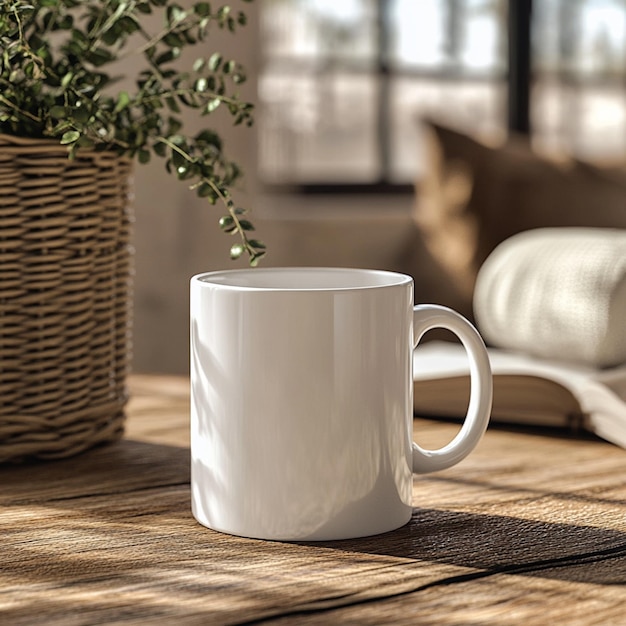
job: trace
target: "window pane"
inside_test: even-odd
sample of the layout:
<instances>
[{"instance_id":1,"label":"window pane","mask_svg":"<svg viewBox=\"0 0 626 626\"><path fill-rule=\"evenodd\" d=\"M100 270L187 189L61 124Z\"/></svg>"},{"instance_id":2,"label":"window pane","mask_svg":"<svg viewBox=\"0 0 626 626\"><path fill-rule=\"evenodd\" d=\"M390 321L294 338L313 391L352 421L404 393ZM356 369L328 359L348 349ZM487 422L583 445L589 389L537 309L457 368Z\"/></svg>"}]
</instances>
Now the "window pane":
<instances>
[{"instance_id":1,"label":"window pane","mask_svg":"<svg viewBox=\"0 0 626 626\"><path fill-rule=\"evenodd\" d=\"M376 77L353 75L337 72L314 76L300 76L266 75L260 82L260 94L262 103L260 141L261 152L259 162L262 175L267 182L282 183L371 182L377 179L379 167L376 143Z\"/></svg>"},{"instance_id":2,"label":"window pane","mask_svg":"<svg viewBox=\"0 0 626 626\"><path fill-rule=\"evenodd\" d=\"M270 62L281 59L307 59L319 65L323 65L330 60L356 61L371 65L376 54L375 0L264 0L262 9L261 32L263 50L266 60Z\"/></svg>"},{"instance_id":3,"label":"window pane","mask_svg":"<svg viewBox=\"0 0 626 626\"><path fill-rule=\"evenodd\" d=\"M391 27L391 45L390 56L392 64L397 67L436 68L440 70L447 68L464 69L468 71L501 71L505 63L505 40L502 36L506 6L502 0L422 0L418 2L411 0L392 0L390 13Z\"/></svg>"},{"instance_id":4,"label":"window pane","mask_svg":"<svg viewBox=\"0 0 626 626\"><path fill-rule=\"evenodd\" d=\"M626 95L623 87L626 80L626 5L620 0L536 0L534 21L535 35L535 61L536 77L532 103L533 139L536 146L542 150L566 152L587 159L604 159L622 157L626 152Z\"/></svg>"},{"instance_id":5,"label":"window pane","mask_svg":"<svg viewBox=\"0 0 626 626\"><path fill-rule=\"evenodd\" d=\"M445 37L443 15L444 4L439 0L423 0L419 3L412 0L392 0L389 16L391 20L390 55L390 62L396 66L439 66L445 61Z\"/></svg>"},{"instance_id":6,"label":"window pane","mask_svg":"<svg viewBox=\"0 0 626 626\"><path fill-rule=\"evenodd\" d=\"M604 75L623 73L626 54L626 7L622 1L616 0L540 0L536 3L534 25L535 33L535 68L542 72L558 70L590 75L600 73Z\"/></svg>"},{"instance_id":7,"label":"window pane","mask_svg":"<svg viewBox=\"0 0 626 626\"><path fill-rule=\"evenodd\" d=\"M421 138L419 132L419 117L433 116L441 120L447 120L455 127L480 136L492 136L496 133L500 134L504 127L505 89L502 81L445 81L437 78L427 79L400 78L392 81L391 100L392 164L391 178L395 182L411 182L423 172L424 165Z\"/></svg>"},{"instance_id":8,"label":"window pane","mask_svg":"<svg viewBox=\"0 0 626 626\"><path fill-rule=\"evenodd\" d=\"M462 56L463 64L469 68L488 70L492 72L503 71L506 66L506 45L505 26L506 6L505 2L494 0L467 0L465 9L464 20L465 29L462 38Z\"/></svg>"},{"instance_id":9,"label":"window pane","mask_svg":"<svg viewBox=\"0 0 626 626\"><path fill-rule=\"evenodd\" d=\"M626 153L626 97L622 85L564 85L554 81L544 80L535 87L533 94L533 114L534 144L540 150L554 153L563 152L590 160L597 159L602 160L622 158Z\"/></svg>"}]
</instances>

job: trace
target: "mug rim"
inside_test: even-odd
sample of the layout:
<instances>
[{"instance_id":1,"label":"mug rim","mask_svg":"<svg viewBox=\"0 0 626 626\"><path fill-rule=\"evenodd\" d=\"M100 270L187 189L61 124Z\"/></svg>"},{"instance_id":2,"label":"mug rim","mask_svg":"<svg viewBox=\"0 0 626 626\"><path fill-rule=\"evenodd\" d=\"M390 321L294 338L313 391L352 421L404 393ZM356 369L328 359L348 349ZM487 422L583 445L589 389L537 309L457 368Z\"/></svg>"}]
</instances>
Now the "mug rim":
<instances>
[{"instance_id":1,"label":"mug rim","mask_svg":"<svg viewBox=\"0 0 626 626\"><path fill-rule=\"evenodd\" d=\"M268 268L248 268L226 269L199 273L191 277L191 282L203 286L230 290L252 292L320 292L359 291L391 288L413 284L413 278L409 275L394 271L364 268L324 267L270 267ZM333 277L336 281L342 273L344 277L344 284L337 283L325 285L311 282L307 285L281 284L259 281L254 284L246 284L237 280L254 280L271 277L275 280L281 276L286 279L297 274L301 277ZM366 282L366 278L370 278L370 283Z\"/></svg>"}]
</instances>

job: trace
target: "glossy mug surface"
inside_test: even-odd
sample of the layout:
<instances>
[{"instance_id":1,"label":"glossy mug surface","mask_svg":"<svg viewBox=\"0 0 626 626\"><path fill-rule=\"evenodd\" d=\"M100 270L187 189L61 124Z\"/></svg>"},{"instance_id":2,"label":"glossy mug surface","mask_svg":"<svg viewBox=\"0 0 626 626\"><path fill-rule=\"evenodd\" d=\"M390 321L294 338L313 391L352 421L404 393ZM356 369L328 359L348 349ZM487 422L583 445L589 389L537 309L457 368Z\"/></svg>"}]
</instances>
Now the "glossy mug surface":
<instances>
[{"instance_id":1,"label":"glossy mug surface","mask_svg":"<svg viewBox=\"0 0 626 626\"><path fill-rule=\"evenodd\" d=\"M455 311L435 305L414 306L412 277L385 271L330 268L271 268L220 271L193 276L190 287L192 511L198 522L212 529L246 537L280 540L330 540L379 534L405 525L412 515L412 474L440 470L460 462L476 446L487 426L491 409L492 379L485 347L476 329ZM423 333L440 326L457 334L467 349L472 377L469 413L455 440L437 451L424 450L412 441L412 352Z\"/></svg>"}]
</instances>

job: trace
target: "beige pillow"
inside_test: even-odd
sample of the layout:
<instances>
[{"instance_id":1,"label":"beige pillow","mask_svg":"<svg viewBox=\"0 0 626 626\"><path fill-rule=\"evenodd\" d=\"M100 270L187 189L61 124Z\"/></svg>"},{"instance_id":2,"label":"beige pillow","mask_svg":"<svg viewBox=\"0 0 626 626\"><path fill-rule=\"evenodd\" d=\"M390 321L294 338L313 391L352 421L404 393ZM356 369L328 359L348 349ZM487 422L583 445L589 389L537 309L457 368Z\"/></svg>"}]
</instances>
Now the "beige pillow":
<instances>
[{"instance_id":1,"label":"beige pillow","mask_svg":"<svg viewBox=\"0 0 626 626\"><path fill-rule=\"evenodd\" d=\"M540 357L577 362L596 367L612 366L626 362L626 229L618 229L561 227L533 229L515 235L501 243L489 256L479 271L474 296L474 307L477 325L485 340L492 345Z\"/></svg>"}]
</instances>

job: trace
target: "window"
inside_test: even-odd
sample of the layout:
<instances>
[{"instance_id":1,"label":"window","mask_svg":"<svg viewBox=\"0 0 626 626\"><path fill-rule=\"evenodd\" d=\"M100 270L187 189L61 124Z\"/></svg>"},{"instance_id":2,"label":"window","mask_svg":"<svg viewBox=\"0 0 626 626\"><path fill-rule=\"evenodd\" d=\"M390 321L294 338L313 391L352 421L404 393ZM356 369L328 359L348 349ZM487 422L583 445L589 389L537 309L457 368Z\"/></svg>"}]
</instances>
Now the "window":
<instances>
[{"instance_id":1,"label":"window","mask_svg":"<svg viewBox=\"0 0 626 626\"><path fill-rule=\"evenodd\" d=\"M534 68L536 77L532 103L532 123L534 140L539 147L551 150L562 150L586 159L610 159L623 158L626 153L626 2L622 0L535 0L533 22L535 42Z\"/></svg>"},{"instance_id":2,"label":"window","mask_svg":"<svg viewBox=\"0 0 626 626\"><path fill-rule=\"evenodd\" d=\"M264 181L277 184L383 186L411 184L419 174L421 162L418 116L432 114L449 119L458 127L482 134L504 131L507 125L507 0L262 0L261 13L262 70L259 82L260 118L260 172ZM532 29L533 77L531 112L533 138L541 148L566 150L582 157L615 156L625 153L626 2L619 0L534 0Z\"/></svg>"}]
</instances>

